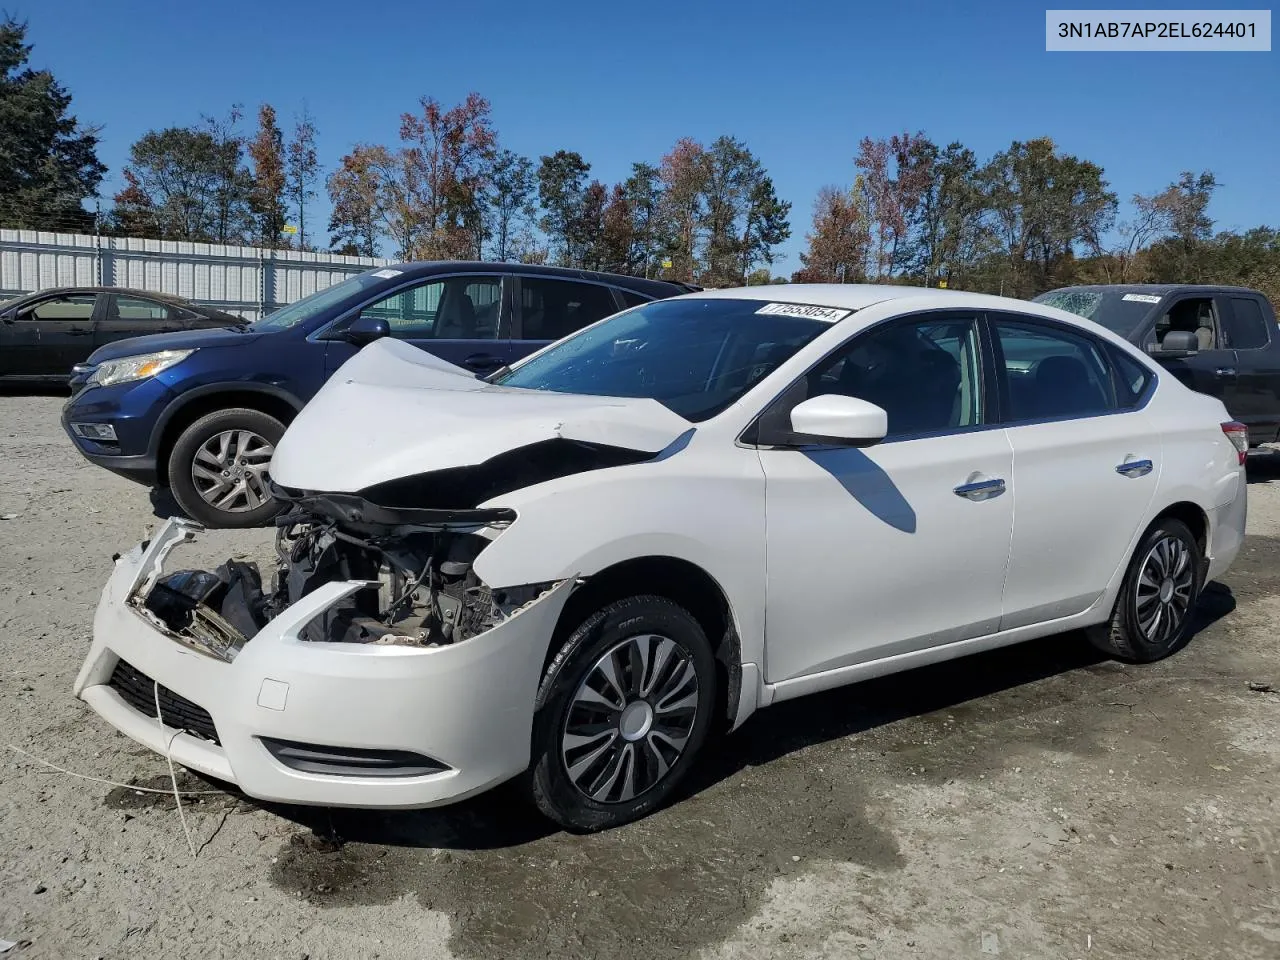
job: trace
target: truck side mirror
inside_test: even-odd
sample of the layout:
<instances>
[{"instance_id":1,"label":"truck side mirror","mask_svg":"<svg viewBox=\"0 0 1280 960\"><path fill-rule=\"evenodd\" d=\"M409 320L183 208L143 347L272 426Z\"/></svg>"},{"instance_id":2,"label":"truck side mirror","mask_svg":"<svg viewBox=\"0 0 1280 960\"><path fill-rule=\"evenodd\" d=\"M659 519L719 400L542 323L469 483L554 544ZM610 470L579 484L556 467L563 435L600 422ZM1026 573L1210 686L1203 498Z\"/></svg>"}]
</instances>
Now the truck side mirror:
<instances>
[{"instance_id":1,"label":"truck side mirror","mask_svg":"<svg viewBox=\"0 0 1280 960\"><path fill-rule=\"evenodd\" d=\"M1155 359L1166 359L1184 358L1198 352L1199 342L1196 332L1174 330L1166 333L1163 339L1158 346L1153 345L1149 352Z\"/></svg>"}]
</instances>

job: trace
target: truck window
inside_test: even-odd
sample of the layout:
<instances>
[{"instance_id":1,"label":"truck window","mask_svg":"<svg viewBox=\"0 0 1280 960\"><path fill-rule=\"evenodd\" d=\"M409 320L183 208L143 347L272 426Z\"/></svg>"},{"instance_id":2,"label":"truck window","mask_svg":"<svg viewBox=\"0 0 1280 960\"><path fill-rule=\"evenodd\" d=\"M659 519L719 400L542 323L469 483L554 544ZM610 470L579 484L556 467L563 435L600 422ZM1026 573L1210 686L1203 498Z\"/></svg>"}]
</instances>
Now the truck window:
<instances>
[{"instance_id":1,"label":"truck window","mask_svg":"<svg viewBox=\"0 0 1280 960\"><path fill-rule=\"evenodd\" d=\"M1219 345L1218 326L1212 298L1192 298L1179 300L1172 305L1166 314L1157 321L1155 332L1157 340L1162 342L1166 333L1172 331L1192 332L1197 335L1200 350L1216 349Z\"/></svg>"},{"instance_id":2,"label":"truck window","mask_svg":"<svg viewBox=\"0 0 1280 960\"><path fill-rule=\"evenodd\" d=\"M1266 347L1269 343L1268 326L1258 302L1251 298L1231 298L1231 314L1225 326L1226 346L1237 349L1250 349Z\"/></svg>"}]
</instances>

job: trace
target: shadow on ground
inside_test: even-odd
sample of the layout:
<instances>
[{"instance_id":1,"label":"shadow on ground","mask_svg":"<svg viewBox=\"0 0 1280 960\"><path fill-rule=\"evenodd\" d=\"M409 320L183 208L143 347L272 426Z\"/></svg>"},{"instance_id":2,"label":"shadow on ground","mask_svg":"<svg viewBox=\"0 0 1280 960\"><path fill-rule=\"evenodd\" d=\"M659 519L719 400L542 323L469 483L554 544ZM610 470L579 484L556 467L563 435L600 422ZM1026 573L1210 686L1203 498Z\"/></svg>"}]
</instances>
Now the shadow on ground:
<instances>
[{"instance_id":1,"label":"shadow on ground","mask_svg":"<svg viewBox=\"0 0 1280 960\"><path fill-rule=\"evenodd\" d=\"M868 783L967 780L1000 770L1023 753L1048 750L1100 757L1113 712L1094 708L1109 688L1132 682L1138 669L1105 660L1077 632L872 681L779 705L754 716L743 729L713 746L678 802L639 823L586 838L555 831L504 788L452 807L405 813L267 807L304 828L281 847L270 874L277 887L321 906L384 903L406 895L451 917L451 951L460 956L502 956L516 960L554 955L618 955L639 949L646 957L677 957L724 939L758 910L773 880L838 863L886 873L902 866L887 804L868 795ZM1205 593L1196 630L1203 632L1236 607L1231 588L1212 583ZM1067 711L1067 721L1045 719L1052 708L1084 701L1088 708ZM1274 570L1278 542L1269 542L1255 561Z\"/></svg>"},{"instance_id":2,"label":"shadow on ground","mask_svg":"<svg viewBox=\"0 0 1280 960\"><path fill-rule=\"evenodd\" d=\"M1192 649L1152 667L1132 667L1104 659L1079 631L874 680L778 705L756 715L737 733L713 744L678 801L641 822L601 834L579 837L555 830L504 787L439 811L388 812L289 807L238 798L226 806L216 797L201 798L223 816L260 807L301 827L280 847L268 871L271 882L283 891L321 907L388 903L407 896L449 917L453 955L524 960L566 955L678 957L722 941L759 910L776 879L853 865L862 884L904 866L893 799L910 786L995 780L1015 764L1043 765L1045 755L1071 755L1092 763L1108 756L1116 736L1145 736L1128 718L1141 699L1143 711L1181 709L1186 693L1166 684L1187 670L1228 676L1232 645L1230 629L1217 625L1238 606L1280 592L1280 538L1249 537L1225 582L1208 584L1198 609ZM1182 737L1213 754L1214 729L1203 712L1181 712ZM171 805L167 795L116 790L105 803L120 810ZM1157 723L1150 748L1158 757L1164 727ZM201 788L184 776L180 789ZM144 786L165 789L164 777Z\"/></svg>"}]
</instances>

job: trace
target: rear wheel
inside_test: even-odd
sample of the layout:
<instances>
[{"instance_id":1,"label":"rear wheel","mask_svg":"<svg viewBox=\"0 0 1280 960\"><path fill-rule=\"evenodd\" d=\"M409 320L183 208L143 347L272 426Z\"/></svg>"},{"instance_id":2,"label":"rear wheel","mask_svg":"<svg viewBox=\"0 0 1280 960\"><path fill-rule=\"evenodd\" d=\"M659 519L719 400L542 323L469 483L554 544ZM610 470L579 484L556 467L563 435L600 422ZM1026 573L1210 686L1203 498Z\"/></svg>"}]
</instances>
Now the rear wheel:
<instances>
[{"instance_id":1,"label":"rear wheel","mask_svg":"<svg viewBox=\"0 0 1280 960\"><path fill-rule=\"evenodd\" d=\"M174 499L188 516L210 527L243 528L264 525L279 513L280 505L270 494L267 484L267 470L276 445L286 429L280 421L260 411L248 408L233 408L213 412L195 421L179 437L169 458L168 477Z\"/></svg>"},{"instance_id":2,"label":"rear wheel","mask_svg":"<svg viewBox=\"0 0 1280 960\"><path fill-rule=\"evenodd\" d=\"M1169 655L1184 645L1191 635L1194 612L1202 586L1204 564L1200 546L1188 527L1177 519L1167 518L1157 522L1148 532L1135 551L1109 622L1089 630L1090 640L1100 649L1117 658L1133 662L1151 662Z\"/></svg>"},{"instance_id":3,"label":"rear wheel","mask_svg":"<svg viewBox=\"0 0 1280 960\"><path fill-rule=\"evenodd\" d=\"M611 603L592 615L570 635L547 669L536 700L533 749L529 787L534 802L544 814L570 830L587 832L614 827L643 817L665 802L683 779L707 737L716 696L716 674L713 653L701 626L684 608L661 596L636 596Z\"/></svg>"}]
</instances>

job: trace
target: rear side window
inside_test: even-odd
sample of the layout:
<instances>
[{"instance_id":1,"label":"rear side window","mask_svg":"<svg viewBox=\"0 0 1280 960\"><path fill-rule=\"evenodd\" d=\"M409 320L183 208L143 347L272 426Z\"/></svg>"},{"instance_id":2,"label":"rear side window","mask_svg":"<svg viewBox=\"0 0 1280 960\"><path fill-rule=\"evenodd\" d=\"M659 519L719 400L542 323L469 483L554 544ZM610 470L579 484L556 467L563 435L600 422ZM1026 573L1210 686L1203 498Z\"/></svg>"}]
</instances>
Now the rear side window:
<instances>
[{"instance_id":1,"label":"rear side window","mask_svg":"<svg viewBox=\"0 0 1280 960\"><path fill-rule=\"evenodd\" d=\"M177 312L172 310L167 306L152 300L116 295L113 300L113 305L109 318L113 319L139 321L162 321L176 318Z\"/></svg>"},{"instance_id":2,"label":"rear side window","mask_svg":"<svg viewBox=\"0 0 1280 960\"><path fill-rule=\"evenodd\" d=\"M523 277L521 283L522 339L543 341L559 339L618 311L610 288L604 285L545 278Z\"/></svg>"},{"instance_id":3,"label":"rear side window","mask_svg":"<svg viewBox=\"0 0 1280 960\"><path fill-rule=\"evenodd\" d=\"M1230 315L1226 323L1226 346L1235 349L1249 349L1265 347L1269 341L1267 322L1257 301L1250 298L1232 298Z\"/></svg>"},{"instance_id":4,"label":"rear side window","mask_svg":"<svg viewBox=\"0 0 1280 960\"><path fill-rule=\"evenodd\" d=\"M628 308L634 307L645 303L650 302L650 298L641 295L629 290L619 288L617 291L621 297L625 306Z\"/></svg>"},{"instance_id":5,"label":"rear side window","mask_svg":"<svg viewBox=\"0 0 1280 960\"><path fill-rule=\"evenodd\" d=\"M1109 366L1101 346L1089 337L1046 325L1001 319L994 322L994 331L1002 354L1007 403L1005 419L1012 421L1041 420L1100 415L1118 409Z\"/></svg>"}]
</instances>

